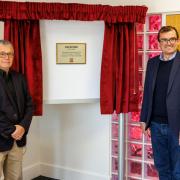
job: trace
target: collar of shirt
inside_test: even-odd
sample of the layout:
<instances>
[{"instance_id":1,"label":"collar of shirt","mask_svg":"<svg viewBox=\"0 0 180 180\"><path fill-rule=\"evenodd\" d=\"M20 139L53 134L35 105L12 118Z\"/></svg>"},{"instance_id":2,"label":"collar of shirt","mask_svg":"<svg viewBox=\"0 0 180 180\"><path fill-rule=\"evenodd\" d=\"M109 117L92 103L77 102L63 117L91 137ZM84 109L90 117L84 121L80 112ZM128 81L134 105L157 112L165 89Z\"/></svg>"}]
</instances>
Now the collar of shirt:
<instances>
[{"instance_id":1,"label":"collar of shirt","mask_svg":"<svg viewBox=\"0 0 180 180\"><path fill-rule=\"evenodd\" d=\"M175 58L177 52L172 53L174 54L167 60L169 61ZM163 57L163 53L161 53L159 57L159 58L161 61L165 61Z\"/></svg>"},{"instance_id":2,"label":"collar of shirt","mask_svg":"<svg viewBox=\"0 0 180 180\"><path fill-rule=\"evenodd\" d=\"M0 74L3 78L4 77L6 76L6 72L4 70L0 69Z\"/></svg>"},{"instance_id":3,"label":"collar of shirt","mask_svg":"<svg viewBox=\"0 0 180 180\"><path fill-rule=\"evenodd\" d=\"M8 81L11 75L11 72L9 70L8 75L4 70L0 69L0 77L1 75L4 79L8 79Z\"/></svg>"}]
</instances>

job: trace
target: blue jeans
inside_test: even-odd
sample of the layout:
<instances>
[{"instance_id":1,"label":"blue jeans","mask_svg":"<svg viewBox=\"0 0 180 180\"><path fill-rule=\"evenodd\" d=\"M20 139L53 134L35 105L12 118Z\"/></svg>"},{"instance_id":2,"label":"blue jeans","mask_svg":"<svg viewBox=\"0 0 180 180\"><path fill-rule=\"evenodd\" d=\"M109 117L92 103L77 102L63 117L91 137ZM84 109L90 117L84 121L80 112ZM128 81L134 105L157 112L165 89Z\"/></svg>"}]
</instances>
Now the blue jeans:
<instances>
[{"instance_id":1,"label":"blue jeans","mask_svg":"<svg viewBox=\"0 0 180 180\"><path fill-rule=\"evenodd\" d=\"M150 131L151 129L151 137L154 160L154 163L157 170L159 174L159 180L180 180L180 151L179 140L172 132L168 124L161 124L153 122L151 122Z\"/></svg>"}]
</instances>

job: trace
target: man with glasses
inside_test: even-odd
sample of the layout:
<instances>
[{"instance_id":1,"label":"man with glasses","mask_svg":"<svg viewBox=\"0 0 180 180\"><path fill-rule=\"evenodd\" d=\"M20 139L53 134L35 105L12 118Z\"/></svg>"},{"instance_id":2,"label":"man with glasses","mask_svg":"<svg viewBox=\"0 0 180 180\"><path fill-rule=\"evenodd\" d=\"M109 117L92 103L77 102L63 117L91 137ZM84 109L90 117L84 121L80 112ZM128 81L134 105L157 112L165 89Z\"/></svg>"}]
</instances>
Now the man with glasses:
<instances>
[{"instance_id":1,"label":"man with glasses","mask_svg":"<svg viewBox=\"0 0 180 180\"><path fill-rule=\"evenodd\" d=\"M14 49L12 44L8 41L4 40L0 40L0 180L22 180L22 168L23 148L26 144L26 137L32 119L33 111L32 99L29 93L25 79L23 75L14 71L10 70L13 63L14 55Z\"/></svg>"},{"instance_id":2,"label":"man with glasses","mask_svg":"<svg viewBox=\"0 0 180 180\"><path fill-rule=\"evenodd\" d=\"M141 128L144 134L148 135L149 132L148 129L150 127L152 146L155 166L159 174L159 180L180 180L180 143L179 139L180 135L180 54L177 49L179 41L179 36L178 32L176 28L171 26L163 26L158 33L158 37L159 45L162 51L160 55L153 58L148 61L145 82L144 89L144 93L141 114L140 121Z\"/></svg>"}]
</instances>

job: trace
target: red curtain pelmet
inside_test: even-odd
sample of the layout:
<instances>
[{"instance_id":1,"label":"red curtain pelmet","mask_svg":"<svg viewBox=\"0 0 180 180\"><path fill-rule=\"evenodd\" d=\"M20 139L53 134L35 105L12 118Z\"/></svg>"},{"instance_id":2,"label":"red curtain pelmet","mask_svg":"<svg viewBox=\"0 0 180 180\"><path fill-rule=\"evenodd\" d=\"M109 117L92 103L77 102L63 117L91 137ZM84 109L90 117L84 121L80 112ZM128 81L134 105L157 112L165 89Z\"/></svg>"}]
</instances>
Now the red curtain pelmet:
<instances>
[{"instance_id":1,"label":"red curtain pelmet","mask_svg":"<svg viewBox=\"0 0 180 180\"><path fill-rule=\"evenodd\" d=\"M4 38L7 40L11 41L14 46L15 52L15 57L13 65L13 69L19 72L20 72L26 76L31 95L32 95L35 107L35 111L34 115L42 115L42 61L41 50L40 37L39 22L38 20L32 21L28 20L5 20L4 23L5 23L4 28Z\"/></svg>"},{"instance_id":2,"label":"red curtain pelmet","mask_svg":"<svg viewBox=\"0 0 180 180\"><path fill-rule=\"evenodd\" d=\"M18 19L22 20L28 19L26 20L32 19L30 20L48 19L71 20L78 20L87 21L102 20L109 23L126 22L135 22L144 23L147 9L147 7L143 6L120 6L100 5L88 4L66 3L56 3L34 2L22 2L0 1L0 19Z\"/></svg>"}]
</instances>

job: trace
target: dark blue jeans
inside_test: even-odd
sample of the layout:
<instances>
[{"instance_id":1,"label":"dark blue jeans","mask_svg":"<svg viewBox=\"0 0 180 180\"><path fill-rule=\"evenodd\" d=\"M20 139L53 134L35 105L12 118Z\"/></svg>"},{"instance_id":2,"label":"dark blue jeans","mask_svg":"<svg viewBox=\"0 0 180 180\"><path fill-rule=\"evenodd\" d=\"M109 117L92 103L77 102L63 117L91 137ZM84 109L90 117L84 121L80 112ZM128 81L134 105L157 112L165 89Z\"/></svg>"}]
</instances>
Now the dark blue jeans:
<instances>
[{"instance_id":1,"label":"dark blue jeans","mask_svg":"<svg viewBox=\"0 0 180 180\"><path fill-rule=\"evenodd\" d=\"M154 161L155 166L159 174L159 180L180 180L180 151L179 140L172 132L168 125L169 124L158 124L160 123L151 122L150 131L151 129L151 138L153 151Z\"/></svg>"}]
</instances>

